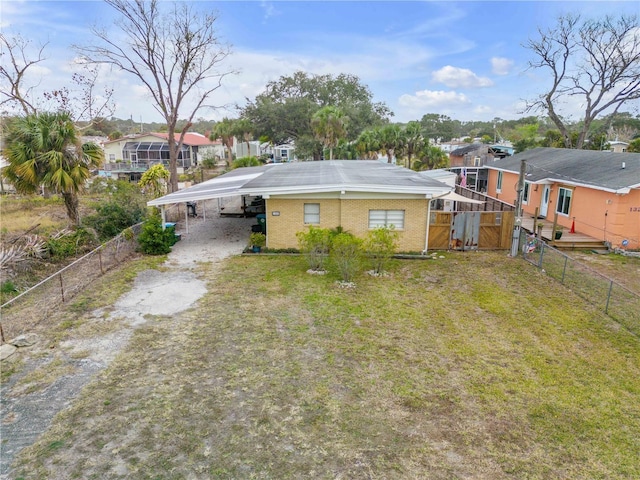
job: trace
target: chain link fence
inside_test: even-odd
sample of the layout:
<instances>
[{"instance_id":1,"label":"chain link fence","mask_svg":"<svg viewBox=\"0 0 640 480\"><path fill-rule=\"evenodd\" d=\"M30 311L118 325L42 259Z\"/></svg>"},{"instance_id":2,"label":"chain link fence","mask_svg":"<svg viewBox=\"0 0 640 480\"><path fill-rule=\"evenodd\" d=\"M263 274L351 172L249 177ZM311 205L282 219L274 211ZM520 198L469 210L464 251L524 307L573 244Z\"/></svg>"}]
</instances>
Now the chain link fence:
<instances>
[{"instance_id":1,"label":"chain link fence","mask_svg":"<svg viewBox=\"0 0 640 480\"><path fill-rule=\"evenodd\" d=\"M82 257L0 306L2 339L2 343L30 330L47 319L54 310L62 303L70 302L74 296L89 285L93 281L121 263L137 249L137 239L142 227L141 223L127 229L118 235Z\"/></svg>"},{"instance_id":2,"label":"chain link fence","mask_svg":"<svg viewBox=\"0 0 640 480\"><path fill-rule=\"evenodd\" d=\"M559 250L551 247L541 240L532 235L521 235L520 249L525 260L541 269L545 274L557 280L589 302L602 310L622 325L637 335L640 335L640 295L572 258Z\"/></svg>"}]
</instances>

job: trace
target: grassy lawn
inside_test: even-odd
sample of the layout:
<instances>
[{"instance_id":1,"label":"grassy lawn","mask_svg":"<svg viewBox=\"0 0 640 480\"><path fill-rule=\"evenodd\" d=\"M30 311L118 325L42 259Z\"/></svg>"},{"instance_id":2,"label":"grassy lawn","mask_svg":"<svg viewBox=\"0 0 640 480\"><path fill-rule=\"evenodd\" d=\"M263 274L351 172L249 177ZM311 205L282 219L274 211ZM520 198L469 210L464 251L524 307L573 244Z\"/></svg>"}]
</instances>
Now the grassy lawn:
<instances>
[{"instance_id":1,"label":"grassy lawn","mask_svg":"<svg viewBox=\"0 0 640 480\"><path fill-rule=\"evenodd\" d=\"M640 343L638 338L522 260L510 260L502 253L445 254L445 259L422 261L394 261L388 277L358 276L355 289L338 288L335 277L307 275L305 259L297 257L237 257L227 261L221 271L202 269L201 276L209 281L209 292L196 307L174 317L154 317L136 331L128 347L55 422L53 427L19 457L21 478L235 478L240 479L351 478L623 479L640 477Z\"/></svg>"}]
</instances>

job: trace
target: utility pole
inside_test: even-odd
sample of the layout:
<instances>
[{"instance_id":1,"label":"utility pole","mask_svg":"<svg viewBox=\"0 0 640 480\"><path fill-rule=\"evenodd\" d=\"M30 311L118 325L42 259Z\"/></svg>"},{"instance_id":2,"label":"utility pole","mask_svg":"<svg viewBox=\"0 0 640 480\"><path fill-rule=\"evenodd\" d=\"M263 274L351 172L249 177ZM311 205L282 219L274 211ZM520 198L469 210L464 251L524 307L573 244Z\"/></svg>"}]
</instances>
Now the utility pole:
<instances>
[{"instance_id":1,"label":"utility pole","mask_svg":"<svg viewBox=\"0 0 640 480\"><path fill-rule=\"evenodd\" d=\"M518 181L516 191L517 195L515 205L515 223L512 240L511 253L510 251L511 257L515 258L518 254L521 231L522 215L522 196L524 189L524 183L526 168L526 161L524 158L521 163Z\"/></svg>"}]
</instances>

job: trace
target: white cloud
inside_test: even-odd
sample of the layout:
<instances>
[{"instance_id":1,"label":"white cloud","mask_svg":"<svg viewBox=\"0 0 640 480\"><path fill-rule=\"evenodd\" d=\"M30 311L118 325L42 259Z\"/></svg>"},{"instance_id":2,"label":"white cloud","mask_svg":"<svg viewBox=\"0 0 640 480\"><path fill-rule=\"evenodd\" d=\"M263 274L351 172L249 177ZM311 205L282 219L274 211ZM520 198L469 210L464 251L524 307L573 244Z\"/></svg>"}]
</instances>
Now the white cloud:
<instances>
[{"instance_id":1,"label":"white cloud","mask_svg":"<svg viewBox=\"0 0 640 480\"><path fill-rule=\"evenodd\" d=\"M263 10L264 12L264 16L263 21L266 22L269 18L279 14L280 13L275 7L273 3L273 2L263 0L262 2L261 0L260 6Z\"/></svg>"},{"instance_id":2,"label":"white cloud","mask_svg":"<svg viewBox=\"0 0 640 480\"><path fill-rule=\"evenodd\" d=\"M404 94L400 97L398 102L402 107L419 108L450 107L457 105L465 105L470 103L470 101L464 94L453 91L438 91L424 90L416 92L415 95Z\"/></svg>"},{"instance_id":3,"label":"white cloud","mask_svg":"<svg viewBox=\"0 0 640 480\"><path fill-rule=\"evenodd\" d=\"M480 77L470 70L447 65L439 70L432 72L432 79L437 82L442 83L448 87L453 88L467 88L488 87L493 85L493 81L486 77Z\"/></svg>"},{"instance_id":4,"label":"white cloud","mask_svg":"<svg viewBox=\"0 0 640 480\"><path fill-rule=\"evenodd\" d=\"M492 57L491 60L492 68L492 72L497 75L507 75L510 71L514 64L514 61L507 58L501 57Z\"/></svg>"}]
</instances>

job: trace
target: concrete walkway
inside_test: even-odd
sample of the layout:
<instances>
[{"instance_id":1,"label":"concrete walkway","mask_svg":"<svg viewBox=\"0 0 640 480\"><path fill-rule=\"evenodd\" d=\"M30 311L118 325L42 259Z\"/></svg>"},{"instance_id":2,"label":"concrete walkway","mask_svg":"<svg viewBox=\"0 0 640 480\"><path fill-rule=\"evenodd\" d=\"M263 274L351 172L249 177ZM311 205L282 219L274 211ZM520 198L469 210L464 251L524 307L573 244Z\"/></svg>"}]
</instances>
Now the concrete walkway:
<instances>
[{"instance_id":1,"label":"concrete walkway","mask_svg":"<svg viewBox=\"0 0 640 480\"><path fill-rule=\"evenodd\" d=\"M19 349L2 362L1 369L10 368L10 362L24 362L0 391L1 414L0 479L12 479L10 467L20 451L34 442L40 434L47 430L56 414L70 406L86 384L107 367L119 352L126 348L135 329L146 322L146 315L173 315L194 305L206 292L206 286L192 269L203 262L216 263L230 256L241 253L248 243L253 218L223 218L218 215L218 201L209 199L201 208L206 208L206 216L190 219L188 235L182 220L176 226L177 232L182 232L182 239L172 249L165 264L166 271L149 270L141 272L136 279L132 290L120 298L106 319L102 308L90 313L85 322L113 323L113 327L100 337L67 340L52 348L45 324L36 334L40 340L33 346ZM34 388L28 377L31 372L46 371L51 362L62 363L70 374L60 374L44 388ZM82 351L82 358L77 358Z\"/></svg>"}]
</instances>

